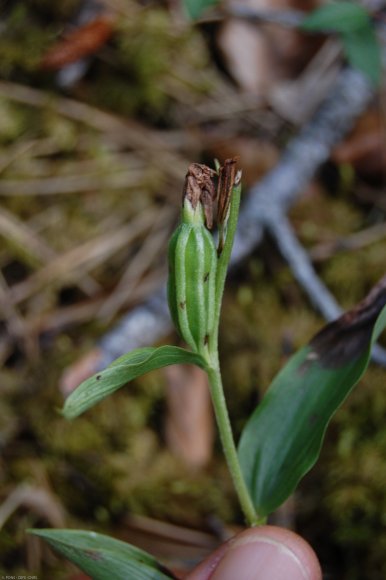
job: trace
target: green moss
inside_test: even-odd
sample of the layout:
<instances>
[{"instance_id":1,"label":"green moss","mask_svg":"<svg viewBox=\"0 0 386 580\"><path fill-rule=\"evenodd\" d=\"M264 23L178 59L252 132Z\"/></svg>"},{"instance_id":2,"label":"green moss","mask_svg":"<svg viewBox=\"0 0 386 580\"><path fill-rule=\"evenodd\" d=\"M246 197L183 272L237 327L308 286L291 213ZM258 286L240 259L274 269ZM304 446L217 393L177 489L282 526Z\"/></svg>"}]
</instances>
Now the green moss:
<instances>
[{"instance_id":1,"label":"green moss","mask_svg":"<svg viewBox=\"0 0 386 580\"><path fill-rule=\"evenodd\" d=\"M336 255L323 266L323 276L328 286L343 306L347 308L359 301L364 297L372 286L381 278L384 273L384 257L386 249L386 242L382 241L367 248L352 253L346 252Z\"/></svg>"},{"instance_id":2,"label":"green moss","mask_svg":"<svg viewBox=\"0 0 386 580\"><path fill-rule=\"evenodd\" d=\"M11 443L12 439L17 436L19 429L19 421L17 416L11 404L4 400L0 406L0 449L5 448L7 444ZM1 480L1 468L0 466L0 482Z\"/></svg>"},{"instance_id":3,"label":"green moss","mask_svg":"<svg viewBox=\"0 0 386 580\"><path fill-rule=\"evenodd\" d=\"M53 39L54 31L50 23L39 21L31 7L21 3L15 3L7 17L5 26L0 39L0 52L1 56L0 65L0 77L5 78L13 77L16 74L21 74L32 73L37 70L42 57L45 51L49 46Z\"/></svg>"},{"instance_id":4,"label":"green moss","mask_svg":"<svg viewBox=\"0 0 386 580\"><path fill-rule=\"evenodd\" d=\"M302 506L299 511L301 521L306 514L312 513L312 518L327 522L329 534L334 545L344 556L341 570L338 562L326 560L324 564L325 568L334 566L339 577L348 580L361 580L366 577L376 580L384 579L386 572L384 553L386 542L385 522L386 506L385 482L386 478L386 430L384 426L384 418L386 410L386 397L384 389L384 370L379 368L371 368L336 415L328 432L321 459L310 475L301 486ZM313 528L310 538L318 550L318 543L324 544L323 529ZM319 487L319 494L315 497L315 486Z\"/></svg>"},{"instance_id":5,"label":"green moss","mask_svg":"<svg viewBox=\"0 0 386 580\"><path fill-rule=\"evenodd\" d=\"M20 138L25 130L26 124L26 116L22 110L5 99L0 97L0 144L6 144Z\"/></svg>"},{"instance_id":6,"label":"green moss","mask_svg":"<svg viewBox=\"0 0 386 580\"><path fill-rule=\"evenodd\" d=\"M167 451L163 435L165 415L165 375L154 372L133 383L73 422L66 422L56 410L63 404L57 387L62 370L82 354L90 351L106 328L105 322L97 320L44 334L41 341L42 353L36 362L26 361L16 348L7 369L0 372L2 390L0 442L5 453L0 465L0 481L8 491L24 481L53 490L68 513L70 526L106 529L128 511L200 528L206 528L208 517L214 515L227 522L243 522L217 440L213 460L205 471L192 473ZM384 370L372 368L335 418L328 432L321 460L301 486L298 496L298 529L314 543L327 570L337 570L341 580L362 580L361 571L367 570L371 580L386 578L384 559L386 498L384 493L386 444ZM166 11L128 4L111 42L94 58L86 77L71 91L73 96L115 112L174 128L179 121L173 108L177 102L187 111L209 91L216 74L207 66L208 56L199 34L171 21ZM225 388L236 436L281 366L292 352L304 344L323 324L271 242L266 241L230 280L225 297L220 342ZM40 110L0 99L0 160L12 158L1 174L7 180L80 174L89 163L100 174L127 169L127 156L141 167L147 154L109 141L110 137L58 115L54 106ZM71 195L2 197L2 205L40 235L46 245L59 252L66 252L140 215L158 199L169 179L149 162L139 192L101 190ZM56 73L39 73L36 64L80 3L74 1L34 0L12 9L0 43L2 76L44 90ZM291 220L303 244L308 247L361 230L370 217L347 196L330 197L320 192L302 200L291 211ZM384 272L385 243L381 241L354 253L335 254L316 268L343 306L352 306ZM26 526L43 523L25 508L14 514L0 538L0 548L13 572L19 570ZM108 296L145 237L138 240L135 247L125 247L91 272L102 285L99 294ZM63 305L61 281L55 280L21 305L21 313L33 321L53 314L57 305ZM9 239L2 243L1 256L11 283L23 265L25 275L39 266L31 251ZM33 149L18 154L18 147L35 140L49 151L36 155ZM50 563L44 562L44 575L59 579L62 571L50 573ZM74 287L75 306L89 299ZM328 539L328 550L341 557L329 559L324 550Z\"/></svg>"},{"instance_id":7,"label":"green moss","mask_svg":"<svg viewBox=\"0 0 386 580\"><path fill-rule=\"evenodd\" d=\"M100 63L94 71L96 81L93 85L92 91L88 96L91 101L122 114L145 114L148 118L156 120L168 114L174 95L185 101L208 92L212 86L201 76L208 64L208 55L201 37L192 30L171 24L170 15L164 10L154 8L150 10L134 11L132 17L120 19L114 37L114 47L115 67Z\"/></svg>"},{"instance_id":8,"label":"green moss","mask_svg":"<svg viewBox=\"0 0 386 580\"><path fill-rule=\"evenodd\" d=\"M133 470L125 468L126 476L121 472L121 476L115 477L115 496L120 498L124 505L132 512L147 515L151 514L155 518L193 527L203 527L209 515L215 514L226 521L232 521L239 513L229 477L222 462L209 474L193 472L185 467L167 451L160 449L150 453L146 462L146 454L142 440L139 444L141 450L139 460L135 461L130 452L124 457L120 457L121 467L132 460ZM145 443L145 448L152 441L148 439Z\"/></svg>"},{"instance_id":9,"label":"green moss","mask_svg":"<svg viewBox=\"0 0 386 580\"><path fill-rule=\"evenodd\" d=\"M34 11L42 15L46 18L57 20L67 20L72 18L81 7L82 3L81 0L62 0L54 3L50 0L29 0L29 4Z\"/></svg>"},{"instance_id":10,"label":"green moss","mask_svg":"<svg viewBox=\"0 0 386 580\"><path fill-rule=\"evenodd\" d=\"M304 196L296 205L291 208L290 213L291 220L296 226L297 233L304 244L308 246L319 242L326 241L355 232L362 227L362 216L359 210L348 199L344 199L337 197L327 197L324 192L321 190L309 196Z\"/></svg>"}]
</instances>

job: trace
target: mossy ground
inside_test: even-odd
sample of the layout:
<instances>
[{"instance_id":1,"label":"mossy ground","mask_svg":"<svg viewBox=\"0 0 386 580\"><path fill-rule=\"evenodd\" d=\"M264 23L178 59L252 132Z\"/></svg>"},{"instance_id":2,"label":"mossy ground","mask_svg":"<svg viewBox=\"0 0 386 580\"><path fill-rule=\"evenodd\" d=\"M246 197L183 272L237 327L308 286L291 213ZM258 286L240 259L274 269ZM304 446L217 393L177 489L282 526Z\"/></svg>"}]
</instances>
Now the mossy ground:
<instances>
[{"instance_id":1,"label":"mossy ground","mask_svg":"<svg viewBox=\"0 0 386 580\"><path fill-rule=\"evenodd\" d=\"M66 422L57 411L63 401L57 387L60 375L67 365L93 346L104 326L90 323L44 338L38 361L30 363L15 353L1 373L1 383L5 387L1 403L2 445L1 482L4 495L20 482L43 484L54 492L68 514L70 526L114 532L114 527L126 512L142 514L183 525L206 529L213 513L225 523L242 523L218 444L212 464L202 473L193 473L167 451L163 435L165 400L165 379L162 373L154 373L135 382L130 389L118 393L74 422ZM296 519L298 528L312 541L332 576L349 579L364 578L361 571L366 564L373 573L369 578L380 579L384 577L384 519L386 500L384 491L386 442L384 423L386 396L384 388L384 370L372 367L338 413L329 429L320 461L296 493ZM236 435L240 432L247 417L263 394L271 379L292 351L304 344L324 322L311 308L288 269L268 240L231 279L226 291L220 341L226 394ZM382 273L386 244L380 242L358 252L336 256L320 267L321 274L342 304L348 307L362 297L377 277L374 272ZM5 571L23 572L25 537L21 529L48 523L38 514L21 509L6 523L0 546ZM359 217L350 200L343 202L321 196L316 210L314 202L304 216L304 202L293 210L294 220L306 227L322 211L326 212L332 233L334 229L332 217L346 209L348 218L347 234L351 229L351 213ZM57 300L57 294L51 289L53 300Z\"/></svg>"},{"instance_id":2,"label":"mossy ground","mask_svg":"<svg viewBox=\"0 0 386 580\"><path fill-rule=\"evenodd\" d=\"M125 145L90 126L59 113L57 107L35 107L3 96L0 100L1 147L0 164L4 182L93 174L98 178L132 168L139 178L129 189L104 187L70 194L42 195L40 191L2 196L2 208L40 238L41 245L27 244L21 228L1 233L0 259L4 280L10 286L37 279L16 306L25 324L24 333L2 343L4 364L0 372L2 391L0 406L0 494L3 502L18 485L26 483L53 493L66 513L66 525L114 534L126 513L142 514L188 527L207 529L213 516L228 524L243 523L217 442L211 465L201 472L191 471L170 453L164 440L165 376L159 372L145 376L73 422L66 422L58 411L63 401L57 385L65 368L91 349L119 316L109 321L97 317L98 308L78 317L69 309L67 323L61 323L65 308L108 299L126 268L158 226L152 219L139 235L95 262L91 252L75 269L70 261L52 275L39 273L51 259L42 246L62 256L150 211L172 205L171 214L163 226L167 235L177 216L182 181L150 163L148 151ZM330 578L380 580L385 577L386 435L384 420L386 406L385 371L373 366L330 425L320 461L296 492L296 526L314 545ZM93 63L85 79L74 88L71 96L126 117L176 131L189 162L207 154L204 142L191 144L191 132L178 124L182 106L188 110L211 94L217 78L199 34L171 28L169 17L161 10L138 11L133 2L133 18L122 18L113 41ZM323 324L268 238L230 279L225 295L220 344L226 393L236 436L286 358L309 339ZM6 32L0 43L2 50L1 76L13 83L22 83L56 93L54 74L43 74L36 65L64 22L73 14L78 2L53 3L44 1L10 7ZM322 187L303 197L290 212L293 225L306 248L347 235L385 218L381 209L358 204L352 194L359 181L344 190ZM384 272L386 241L381 239L354 252L338 252L315 266L342 306L348 307L360 300ZM0 562L5 574L30 573L32 539L26 539L25 528L51 525L50 516L33 503L18 508L6 522L0 537ZM127 301L127 308L152 290L144 282L161 276L159 264L166 244L166 234L146 270L135 283L139 292ZM71 569L45 551L40 559L42 577L68 578ZM175 68L164 66L173 60Z\"/></svg>"}]
</instances>

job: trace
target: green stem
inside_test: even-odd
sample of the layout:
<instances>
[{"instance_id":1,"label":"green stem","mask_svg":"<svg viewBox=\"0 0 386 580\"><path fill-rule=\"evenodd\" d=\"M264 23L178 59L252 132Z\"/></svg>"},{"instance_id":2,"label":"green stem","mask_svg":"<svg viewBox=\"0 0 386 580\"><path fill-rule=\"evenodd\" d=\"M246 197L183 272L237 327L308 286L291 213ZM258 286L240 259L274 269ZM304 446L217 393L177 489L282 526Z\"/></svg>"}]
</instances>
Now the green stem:
<instances>
[{"instance_id":1,"label":"green stem","mask_svg":"<svg viewBox=\"0 0 386 580\"><path fill-rule=\"evenodd\" d=\"M237 226L241 194L241 183L233 188L226 234L223 249L219 257L217 266L216 275L215 312L215 325L213 335L213 342L210 348L212 353L218 353L218 336L221 308L225 282L233 245L234 238Z\"/></svg>"},{"instance_id":2,"label":"green stem","mask_svg":"<svg viewBox=\"0 0 386 580\"><path fill-rule=\"evenodd\" d=\"M209 379L212 400L216 418L224 453L227 463L240 503L242 510L249 525L254 526L265 522L264 518L259 517L255 510L243 476L241 470L235 445L227 408L223 390L221 375L217 361L213 361L215 365L208 368L207 371Z\"/></svg>"},{"instance_id":3,"label":"green stem","mask_svg":"<svg viewBox=\"0 0 386 580\"><path fill-rule=\"evenodd\" d=\"M222 381L218 358L218 334L222 300L226 276L238 220L241 192L241 183L233 188L224 246L218 260L216 275L215 314L215 324L212 341L209 345L209 365L207 371L209 379L212 400L224 453L241 507L248 524L252 526L263 523L263 519L259 517L256 512L245 482L241 469L234 440L223 390Z\"/></svg>"}]
</instances>

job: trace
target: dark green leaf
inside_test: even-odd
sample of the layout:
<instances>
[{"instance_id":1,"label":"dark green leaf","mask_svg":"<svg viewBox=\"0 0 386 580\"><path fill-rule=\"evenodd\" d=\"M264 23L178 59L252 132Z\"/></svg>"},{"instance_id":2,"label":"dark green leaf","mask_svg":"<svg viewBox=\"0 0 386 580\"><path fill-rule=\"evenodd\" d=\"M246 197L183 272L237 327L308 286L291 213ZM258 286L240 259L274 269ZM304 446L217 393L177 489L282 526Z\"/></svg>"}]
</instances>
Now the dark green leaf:
<instances>
[{"instance_id":1,"label":"dark green leaf","mask_svg":"<svg viewBox=\"0 0 386 580\"><path fill-rule=\"evenodd\" d=\"M182 3L188 16L193 20L198 19L206 9L220 2L217 0L182 0Z\"/></svg>"},{"instance_id":2,"label":"dark green leaf","mask_svg":"<svg viewBox=\"0 0 386 580\"><path fill-rule=\"evenodd\" d=\"M342 35L342 41L346 57L351 66L360 70L368 77L375 86L380 85L382 69L381 52L373 26L369 25L357 31Z\"/></svg>"},{"instance_id":3,"label":"dark green leaf","mask_svg":"<svg viewBox=\"0 0 386 580\"><path fill-rule=\"evenodd\" d=\"M294 355L274 380L262 401L246 424L239 445L239 455L242 471L259 515L264 516L276 509L294 490L300 479L315 463L319 454L326 428L332 416L362 375L368 364L372 345L386 325L386 276L373 290L363 302L334 322L328 325L314 337L310 344Z\"/></svg>"},{"instance_id":4,"label":"dark green leaf","mask_svg":"<svg viewBox=\"0 0 386 580\"><path fill-rule=\"evenodd\" d=\"M344 1L340 2L333 2L325 4L313 11L310 15L306 17L301 26L302 29L310 31L322 31L326 32L333 31L343 33L349 33L363 27L370 25L370 19L366 10L358 4L351 2Z\"/></svg>"},{"instance_id":5,"label":"dark green leaf","mask_svg":"<svg viewBox=\"0 0 386 580\"><path fill-rule=\"evenodd\" d=\"M43 538L58 552L74 563L94 580L163 580L174 578L173 574L164 568L149 554L131 545L107 536L88 531L71 530L34 529L28 532Z\"/></svg>"},{"instance_id":6,"label":"dark green leaf","mask_svg":"<svg viewBox=\"0 0 386 580\"><path fill-rule=\"evenodd\" d=\"M94 375L82 383L67 399L63 408L63 414L66 418L71 419L79 415L130 381L150 371L174 364L194 364L205 369L205 360L199 355L176 346L162 346L160 347L148 347L137 349L117 359L104 370Z\"/></svg>"}]
</instances>

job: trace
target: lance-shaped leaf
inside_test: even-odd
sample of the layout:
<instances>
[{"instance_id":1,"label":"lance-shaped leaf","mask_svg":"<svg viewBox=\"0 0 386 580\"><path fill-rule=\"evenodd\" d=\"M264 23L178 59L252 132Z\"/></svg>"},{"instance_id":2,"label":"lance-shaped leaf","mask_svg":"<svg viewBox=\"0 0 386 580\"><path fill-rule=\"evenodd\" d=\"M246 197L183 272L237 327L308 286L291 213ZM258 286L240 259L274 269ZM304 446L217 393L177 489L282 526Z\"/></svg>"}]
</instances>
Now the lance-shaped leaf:
<instances>
[{"instance_id":1,"label":"lance-shaped leaf","mask_svg":"<svg viewBox=\"0 0 386 580\"><path fill-rule=\"evenodd\" d=\"M369 25L371 21L368 13L365 8L353 2L341 1L337 2L330 2L319 7L309 14L304 20L301 26L304 30L315 31L334 31L344 33L349 33Z\"/></svg>"},{"instance_id":2,"label":"lance-shaped leaf","mask_svg":"<svg viewBox=\"0 0 386 580\"><path fill-rule=\"evenodd\" d=\"M378 85L381 80L382 67L380 46L379 46L372 21L368 12L364 7L354 2L331 2L323 5L315 10L303 20L301 27L305 30L310 31L335 32L341 35L341 39L345 55L351 66L358 69L369 78L374 85Z\"/></svg>"},{"instance_id":3,"label":"lance-shaped leaf","mask_svg":"<svg viewBox=\"0 0 386 580\"><path fill-rule=\"evenodd\" d=\"M62 413L66 418L71 419L76 417L130 381L150 371L174 364L194 364L202 368L206 366L205 360L199 355L178 347L165 345L160 347L146 347L137 349L118 358L104 370L92 376L78 386L67 399L63 408Z\"/></svg>"},{"instance_id":4,"label":"lance-shaped leaf","mask_svg":"<svg viewBox=\"0 0 386 580\"><path fill-rule=\"evenodd\" d=\"M348 60L351 65L364 73L370 79L374 86L379 85L382 77L382 60L380 47L378 43L374 28L370 25L358 31L342 35L342 40L345 53Z\"/></svg>"},{"instance_id":5,"label":"lance-shaped leaf","mask_svg":"<svg viewBox=\"0 0 386 580\"><path fill-rule=\"evenodd\" d=\"M198 19L205 11L205 10L213 5L217 4L220 0L182 0L182 5L183 5L188 16L193 20Z\"/></svg>"},{"instance_id":6,"label":"lance-shaped leaf","mask_svg":"<svg viewBox=\"0 0 386 580\"><path fill-rule=\"evenodd\" d=\"M151 555L131 545L107 536L88 531L76 530L65 530L35 529L28 532L44 539L58 552L74 563L94 580L126 580L130 579L141 580L164 580L176 577L165 568Z\"/></svg>"},{"instance_id":7,"label":"lance-shaped leaf","mask_svg":"<svg viewBox=\"0 0 386 580\"><path fill-rule=\"evenodd\" d=\"M386 326L386 275L363 301L336 321L329 324L313 338L309 344L294 355L274 380L263 399L245 426L239 445L239 456L242 470L250 493L259 515L267 515L275 509L293 492L299 481L317 460L328 423L334 413L363 374L368 364L372 345Z\"/></svg>"}]
</instances>

